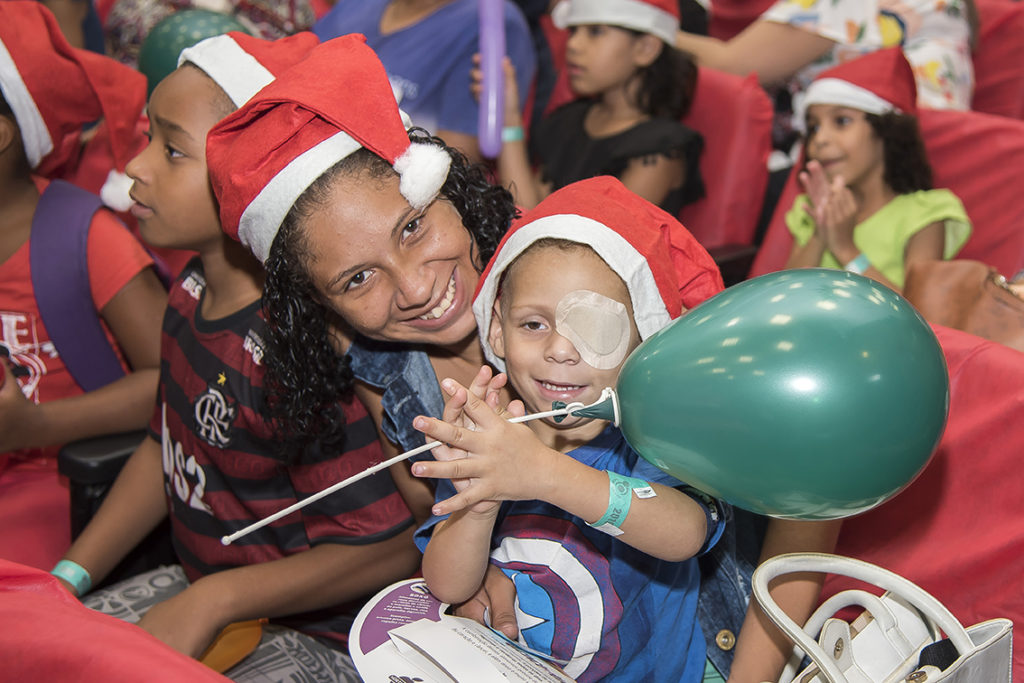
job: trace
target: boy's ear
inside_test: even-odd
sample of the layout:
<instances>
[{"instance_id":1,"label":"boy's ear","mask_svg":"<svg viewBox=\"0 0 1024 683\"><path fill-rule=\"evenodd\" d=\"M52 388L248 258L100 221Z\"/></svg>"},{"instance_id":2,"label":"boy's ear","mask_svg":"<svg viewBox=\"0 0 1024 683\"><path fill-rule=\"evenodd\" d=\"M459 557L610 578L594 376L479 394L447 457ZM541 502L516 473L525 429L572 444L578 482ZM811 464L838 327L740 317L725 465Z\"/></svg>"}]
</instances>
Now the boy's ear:
<instances>
[{"instance_id":1,"label":"boy's ear","mask_svg":"<svg viewBox=\"0 0 1024 683\"><path fill-rule=\"evenodd\" d=\"M634 46L634 60L637 67L644 68L649 67L658 58L665 47L665 43L659 38L651 34L644 34L637 37Z\"/></svg>"},{"instance_id":2,"label":"boy's ear","mask_svg":"<svg viewBox=\"0 0 1024 683\"><path fill-rule=\"evenodd\" d=\"M490 328L488 332L488 341L495 355L503 359L505 356L504 342L502 326L500 299L496 299L492 311L492 315L490 323Z\"/></svg>"}]
</instances>

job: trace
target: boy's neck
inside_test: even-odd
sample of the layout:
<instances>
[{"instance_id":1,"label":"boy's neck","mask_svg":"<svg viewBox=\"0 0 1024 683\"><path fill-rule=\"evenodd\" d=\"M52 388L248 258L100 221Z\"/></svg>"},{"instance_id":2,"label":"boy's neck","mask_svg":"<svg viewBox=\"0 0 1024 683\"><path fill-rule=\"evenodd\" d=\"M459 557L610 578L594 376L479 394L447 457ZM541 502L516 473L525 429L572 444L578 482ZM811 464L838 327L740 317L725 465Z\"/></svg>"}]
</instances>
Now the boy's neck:
<instances>
[{"instance_id":1,"label":"boy's neck","mask_svg":"<svg viewBox=\"0 0 1024 683\"><path fill-rule=\"evenodd\" d=\"M214 320L226 317L250 305L261 298L265 274L262 265L244 246L223 234L218 241L199 250L199 255L202 262L206 285L200 314L207 319Z\"/></svg>"}]
</instances>

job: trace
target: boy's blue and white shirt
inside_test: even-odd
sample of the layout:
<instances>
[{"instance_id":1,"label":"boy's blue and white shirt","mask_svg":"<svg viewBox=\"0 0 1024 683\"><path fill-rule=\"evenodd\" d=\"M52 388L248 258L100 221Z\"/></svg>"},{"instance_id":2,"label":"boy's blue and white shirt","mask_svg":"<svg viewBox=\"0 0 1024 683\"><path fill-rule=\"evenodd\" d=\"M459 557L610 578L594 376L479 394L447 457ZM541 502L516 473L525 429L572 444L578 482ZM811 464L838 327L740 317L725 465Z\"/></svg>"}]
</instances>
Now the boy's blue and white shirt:
<instances>
[{"instance_id":1,"label":"boy's blue and white shirt","mask_svg":"<svg viewBox=\"0 0 1024 683\"><path fill-rule=\"evenodd\" d=\"M618 680L701 681L705 664L705 641L697 621L699 574L696 558L677 563L659 560L587 525L585 521L542 501L503 502L492 539L492 562L516 583L517 615L522 638L528 647L570 662L564 670L579 681ZM681 482L649 464L631 449L618 429L609 427L591 442L569 453L577 460L592 467L682 489L705 507L710 524L702 553L714 545L724 530L722 507L717 501L695 494ZM444 517L432 517L416 533L416 543L423 550L434 527ZM440 480L436 498L441 501L456 493L448 480Z\"/></svg>"}]
</instances>

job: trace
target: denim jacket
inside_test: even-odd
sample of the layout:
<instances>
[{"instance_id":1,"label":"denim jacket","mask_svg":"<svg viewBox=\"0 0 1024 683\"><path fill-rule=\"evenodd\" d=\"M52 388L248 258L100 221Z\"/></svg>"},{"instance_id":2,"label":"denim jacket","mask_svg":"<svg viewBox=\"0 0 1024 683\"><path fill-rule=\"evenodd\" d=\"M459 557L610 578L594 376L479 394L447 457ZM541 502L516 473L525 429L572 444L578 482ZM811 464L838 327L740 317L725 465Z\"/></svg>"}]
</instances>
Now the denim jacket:
<instances>
[{"instance_id":1,"label":"denim jacket","mask_svg":"<svg viewBox=\"0 0 1024 683\"><path fill-rule=\"evenodd\" d=\"M735 648L735 641L744 620L751 589L751 575L756 564L764 531L765 518L726 506L728 515L724 534L712 550L699 558L701 577L698 616L707 646L708 657L723 676L727 678ZM425 443L423 434L412 428L412 420L418 415L442 416L444 401L434 370L425 352L409 346L381 342L358 337L347 353L355 378L383 390L383 432L406 452ZM431 457L425 453L417 459Z\"/></svg>"}]
</instances>

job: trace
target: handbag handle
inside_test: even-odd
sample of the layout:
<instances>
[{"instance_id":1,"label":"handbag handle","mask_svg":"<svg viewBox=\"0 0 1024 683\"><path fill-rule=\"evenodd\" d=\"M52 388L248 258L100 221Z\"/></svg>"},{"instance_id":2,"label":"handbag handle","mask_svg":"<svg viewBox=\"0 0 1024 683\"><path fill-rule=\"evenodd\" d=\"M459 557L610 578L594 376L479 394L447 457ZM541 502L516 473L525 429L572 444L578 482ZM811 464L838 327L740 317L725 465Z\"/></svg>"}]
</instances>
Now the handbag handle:
<instances>
[{"instance_id":1,"label":"handbag handle","mask_svg":"<svg viewBox=\"0 0 1024 683\"><path fill-rule=\"evenodd\" d=\"M941 629L950 639L960 655L967 654L974 646L965 629L951 612L936 599L912 582L894 573L872 564L851 558L821 553L792 553L774 557L762 563L754 572L752 580L753 595L765 613L818 667L834 683L846 683L846 678L833 661L813 638L784 612L771 597L768 587L773 579L790 573L805 572L829 573L849 577L872 584L903 598Z\"/></svg>"}]
</instances>

